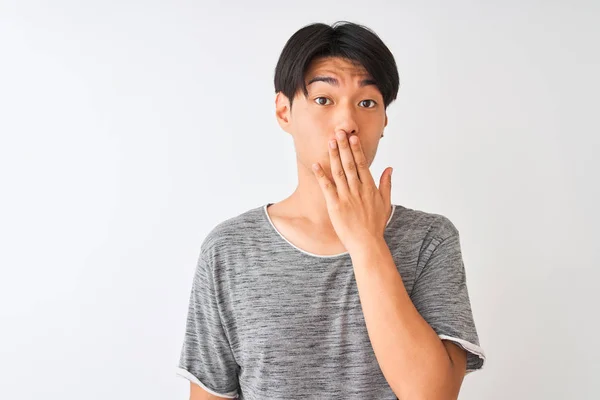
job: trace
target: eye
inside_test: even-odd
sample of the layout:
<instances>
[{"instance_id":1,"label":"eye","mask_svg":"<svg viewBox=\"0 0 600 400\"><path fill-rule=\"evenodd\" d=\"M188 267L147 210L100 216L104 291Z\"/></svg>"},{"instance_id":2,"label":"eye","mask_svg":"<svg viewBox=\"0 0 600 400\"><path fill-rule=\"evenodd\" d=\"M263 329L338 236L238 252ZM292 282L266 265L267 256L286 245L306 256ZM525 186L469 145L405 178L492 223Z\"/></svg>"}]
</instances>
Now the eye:
<instances>
[{"instance_id":1,"label":"eye","mask_svg":"<svg viewBox=\"0 0 600 400\"><path fill-rule=\"evenodd\" d=\"M317 104L322 105L326 105L328 104L324 104L318 99L325 99L326 101L329 100L328 98L324 97L318 97L314 99Z\"/></svg>"},{"instance_id":2,"label":"eye","mask_svg":"<svg viewBox=\"0 0 600 400\"><path fill-rule=\"evenodd\" d=\"M367 108L374 108L377 103L373 100L369 99L367 100L363 100L358 104L360 104L364 102L371 102L372 104L372 106L368 107L364 107Z\"/></svg>"}]
</instances>

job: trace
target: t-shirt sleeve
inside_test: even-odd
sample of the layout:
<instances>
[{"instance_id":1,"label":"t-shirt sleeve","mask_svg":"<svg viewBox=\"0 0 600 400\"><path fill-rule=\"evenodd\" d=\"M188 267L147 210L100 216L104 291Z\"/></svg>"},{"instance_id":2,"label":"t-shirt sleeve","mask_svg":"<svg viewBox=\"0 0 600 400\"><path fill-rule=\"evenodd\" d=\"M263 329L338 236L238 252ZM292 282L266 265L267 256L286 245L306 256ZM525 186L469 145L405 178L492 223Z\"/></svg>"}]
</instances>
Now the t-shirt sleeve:
<instances>
[{"instance_id":1,"label":"t-shirt sleeve","mask_svg":"<svg viewBox=\"0 0 600 400\"><path fill-rule=\"evenodd\" d=\"M184 339L177 371L178 375L196 384L213 395L229 398L236 398L238 393L238 367L224 330L219 312L212 271L211 264L204 255L200 253L192 285Z\"/></svg>"},{"instance_id":2,"label":"t-shirt sleeve","mask_svg":"<svg viewBox=\"0 0 600 400\"><path fill-rule=\"evenodd\" d=\"M424 243L425 247L421 255L417 270L416 279L411 294L411 300L420 314L429 324L442 340L450 340L467 351L467 373L483 368L485 360L485 354L479 343L478 335L474 321L468 292L466 276L462 255L458 230L454 226L446 217L442 217L439 228L433 230L428 240Z\"/></svg>"}]
</instances>

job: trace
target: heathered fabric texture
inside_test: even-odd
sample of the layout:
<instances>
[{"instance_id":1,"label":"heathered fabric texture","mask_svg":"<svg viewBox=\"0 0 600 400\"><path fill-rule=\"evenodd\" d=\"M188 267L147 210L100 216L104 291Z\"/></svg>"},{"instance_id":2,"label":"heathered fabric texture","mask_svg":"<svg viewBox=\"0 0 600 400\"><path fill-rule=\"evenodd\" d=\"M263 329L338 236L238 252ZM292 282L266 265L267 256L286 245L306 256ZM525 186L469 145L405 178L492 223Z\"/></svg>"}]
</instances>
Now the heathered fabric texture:
<instances>
[{"instance_id":1,"label":"heathered fabric texture","mask_svg":"<svg viewBox=\"0 0 600 400\"><path fill-rule=\"evenodd\" d=\"M275 228L266 211L268 203L220 223L207 236L202 243L192 287L186 329L177 373L218 396L248 400L307 399L397 399L381 371L370 342L362 311L350 256L347 252L330 256L321 256L303 251L286 240ZM471 310L458 232L455 226L444 216L393 205L393 211L387 224L384 236L413 304L441 338L452 340L468 351L468 372L482 368L485 356L479 341Z\"/></svg>"}]
</instances>

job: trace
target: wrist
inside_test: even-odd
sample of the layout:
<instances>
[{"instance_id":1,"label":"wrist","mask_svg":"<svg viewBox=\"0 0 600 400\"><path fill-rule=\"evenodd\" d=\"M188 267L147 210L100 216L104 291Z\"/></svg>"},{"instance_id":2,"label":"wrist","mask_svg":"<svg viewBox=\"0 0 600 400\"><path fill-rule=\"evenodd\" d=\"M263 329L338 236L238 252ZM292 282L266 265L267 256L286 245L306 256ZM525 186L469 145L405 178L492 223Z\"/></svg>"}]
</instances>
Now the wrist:
<instances>
[{"instance_id":1,"label":"wrist","mask_svg":"<svg viewBox=\"0 0 600 400\"><path fill-rule=\"evenodd\" d=\"M348 246L347 245L347 249L352 258L359 260L365 257L371 259L379 254L381 254L386 251L389 251L389 248L383 236L382 237L368 236L363 237L363 238Z\"/></svg>"}]
</instances>

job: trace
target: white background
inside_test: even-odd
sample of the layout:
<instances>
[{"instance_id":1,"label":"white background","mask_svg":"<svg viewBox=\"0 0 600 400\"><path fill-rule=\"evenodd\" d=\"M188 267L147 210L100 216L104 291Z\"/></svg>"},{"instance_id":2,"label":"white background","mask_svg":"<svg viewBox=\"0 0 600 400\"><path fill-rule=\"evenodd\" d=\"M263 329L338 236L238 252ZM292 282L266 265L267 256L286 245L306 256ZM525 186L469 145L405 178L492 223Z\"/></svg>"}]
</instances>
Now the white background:
<instances>
[{"instance_id":1,"label":"white background","mask_svg":"<svg viewBox=\"0 0 600 400\"><path fill-rule=\"evenodd\" d=\"M600 204L599 187L600 5L593 1L313 2L228 2L162 1L0 1L0 247L0 399L187 399L189 383L174 374L183 337L191 281L202 239L219 222L257 206L287 198L297 183L292 138L278 127L274 114L273 71L283 45L296 30L312 22L354 21L374 29L395 55L401 80L398 98L388 109L389 123L371 171L377 178L387 166L394 166L393 203L448 216L460 230L473 313L487 360L486 368L465 377L460 399L599 399L598 305Z\"/></svg>"}]
</instances>

